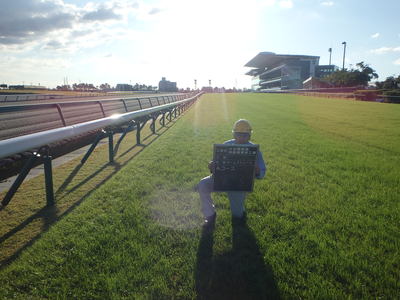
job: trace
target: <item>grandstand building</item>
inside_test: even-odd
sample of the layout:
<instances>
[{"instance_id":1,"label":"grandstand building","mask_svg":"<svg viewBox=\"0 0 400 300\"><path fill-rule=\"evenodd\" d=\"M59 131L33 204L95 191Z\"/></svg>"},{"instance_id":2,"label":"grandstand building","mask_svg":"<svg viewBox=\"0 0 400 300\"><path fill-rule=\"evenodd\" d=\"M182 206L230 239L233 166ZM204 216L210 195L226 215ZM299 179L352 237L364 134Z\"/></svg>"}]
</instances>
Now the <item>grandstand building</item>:
<instances>
[{"instance_id":1,"label":"grandstand building","mask_svg":"<svg viewBox=\"0 0 400 300\"><path fill-rule=\"evenodd\" d=\"M298 55L276 54L272 52L261 52L250 60L245 66L246 67L253 68L245 74L252 76L252 90L255 91L281 90L290 89L303 89L303 82L312 77L322 78L331 73L335 70L335 66L329 65L319 65L319 56Z\"/></svg>"}]
</instances>

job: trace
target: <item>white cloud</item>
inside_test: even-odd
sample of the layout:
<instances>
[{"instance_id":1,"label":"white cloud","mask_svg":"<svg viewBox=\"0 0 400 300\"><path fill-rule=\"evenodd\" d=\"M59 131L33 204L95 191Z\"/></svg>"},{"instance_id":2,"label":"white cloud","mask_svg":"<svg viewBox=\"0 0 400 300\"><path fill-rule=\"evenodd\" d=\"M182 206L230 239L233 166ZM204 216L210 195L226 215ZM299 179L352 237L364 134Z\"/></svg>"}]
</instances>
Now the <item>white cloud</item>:
<instances>
[{"instance_id":1,"label":"white cloud","mask_svg":"<svg viewBox=\"0 0 400 300\"><path fill-rule=\"evenodd\" d=\"M88 44L87 39L101 37L102 30L111 30L112 26L120 24L126 24L130 15L136 16L138 12L138 5L135 1L129 0L113 0L102 3L98 3L90 2L82 7L66 4L61 0L49 0L45 1L29 0L15 0L11 2L7 1L0 1L0 50L16 51L23 49L26 51L37 45L42 49L51 50L64 49L66 44L70 48L75 48L79 49L80 45L84 45ZM80 40L73 34L79 34L82 38L86 37L84 43ZM100 44L101 39L95 42L95 44ZM99 34L93 35L94 30Z\"/></svg>"},{"instance_id":2,"label":"white cloud","mask_svg":"<svg viewBox=\"0 0 400 300\"><path fill-rule=\"evenodd\" d=\"M384 54L394 52L400 52L400 46L398 47L383 47L376 49L371 50L370 52L376 54Z\"/></svg>"},{"instance_id":3,"label":"white cloud","mask_svg":"<svg viewBox=\"0 0 400 300\"><path fill-rule=\"evenodd\" d=\"M394 62L395 65L400 65L400 58L396 60Z\"/></svg>"},{"instance_id":4,"label":"white cloud","mask_svg":"<svg viewBox=\"0 0 400 300\"><path fill-rule=\"evenodd\" d=\"M151 8L148 14L150 15L154 15L160 13L164 11L165 10L157 7L152 7L154 8Z\"/></svg>"},{"instance_id":5,"label":"white cloud","mask_svg":"<svg viewBox=\"0 0 400 300\"><path fill-rule=\"evenodd\" d=\"M371 35L371 38L375 39L379 37L380 35L381 34L377 32L377 33Z\"/></svg>"},{"instance_id":6,"label":"white cloud","mask_svg":"<svg viewBox=\"0 0 400 300\"><path fill-rule=\"evenodd\" d=\"M322 4L320 5L327 6L333 6L334 4L334 2L332 1L325 1L320 3Z\"/></svg>"},{"instance_id":7,"label":"white cloud","mask_svg":"<svg viewBox=\"0 0 400 300\"><path fill-rule=\"evenodd\" d=\"M279 2L279 6L282 8L292 8L293 6L293 2L290 0L283 0Z\"/></svg>"}]
</instances>

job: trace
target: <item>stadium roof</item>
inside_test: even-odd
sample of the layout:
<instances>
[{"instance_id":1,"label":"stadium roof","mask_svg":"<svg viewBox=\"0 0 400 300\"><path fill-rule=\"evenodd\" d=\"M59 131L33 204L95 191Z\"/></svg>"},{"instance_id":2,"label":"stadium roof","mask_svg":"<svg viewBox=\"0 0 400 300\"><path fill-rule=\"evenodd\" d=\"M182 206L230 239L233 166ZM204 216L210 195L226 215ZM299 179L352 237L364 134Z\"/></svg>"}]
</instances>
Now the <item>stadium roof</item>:
<instances>
[{"instance_id":1,"label":"stadium roof","mask_svg":"<svg viewBox=\"0 0 400 300\"><path fill-rule=\"evenodd\" d=\"M319 56L297 55L280 54L276 54L272 52L261 52L258 54L252 59L247 63L246 62L245 67L249 67L261 69L262 68L269 68L277 65L278 64L282 63L286 60L291 59L311 59L315 58L315 59L319 58Z\"/></svg>"}]
</instances>

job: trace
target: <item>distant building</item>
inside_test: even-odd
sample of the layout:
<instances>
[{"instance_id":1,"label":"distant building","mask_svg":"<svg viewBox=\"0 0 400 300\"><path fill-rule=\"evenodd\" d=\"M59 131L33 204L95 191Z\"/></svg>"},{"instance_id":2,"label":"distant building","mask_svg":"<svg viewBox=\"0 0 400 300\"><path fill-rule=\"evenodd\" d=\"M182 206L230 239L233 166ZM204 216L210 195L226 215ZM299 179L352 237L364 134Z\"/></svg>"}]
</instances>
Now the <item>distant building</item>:
<instances>
[{"instance_id":1,"label":"distant building","mask_svg":"<svg viewBox=\"0 0 400 300\"><path fill-rule=\"evenodd\" d=\"M317 67L316 65L315 76L315 77L319 78L323 78L338 70L338 67L334 65L318 65Z\"/></svg>"},{"instance_id":2,"label":"distant building","mask_svg":"<svg viewBox=\"0 0 400 300\"><path fill-rule=\"evenodd\" d=\"M133 91L133 89L132 85L128 84L117 84L116 86L116 90L119 91Z\"/></svg>"},{"instance_id":3,"label":"distant building","mask_svg":"<svg viewBox=\"0 0 400 300\"><path fill-rule=\"evenodd\" d=\"M173 82L167 81L165 77L162 77L162 79L159 83L159 91L164 92L174 92L178 91L177 85L176 82Z\"/></svg>"},{"instance_id":4,"label":"distant building","mask_svg":"<svg viewBox=\"0 0 400 300\"><path fill-rule=\"evenodd\" d=\"M209 93L212 93L213 92L213 88L209 86L207 87L203 87L202 86L201 91Z\"/></svg>"},{"instance_id":5,"label":"distant building","mask_svg":"<svg viewBox=\"0 0 400 300\"><path fill-rule=\"evenodd\" d=\"M335 70L335 66L319 66L319 56L297 55L276 54L271 52L261 52L248 62L245 66L253 68L245 74L252 76L252 90L255 91L280 90L291 89L303 89L303 82L310 77L323 77L329 74Z\"/></svg>"}]
</instances>

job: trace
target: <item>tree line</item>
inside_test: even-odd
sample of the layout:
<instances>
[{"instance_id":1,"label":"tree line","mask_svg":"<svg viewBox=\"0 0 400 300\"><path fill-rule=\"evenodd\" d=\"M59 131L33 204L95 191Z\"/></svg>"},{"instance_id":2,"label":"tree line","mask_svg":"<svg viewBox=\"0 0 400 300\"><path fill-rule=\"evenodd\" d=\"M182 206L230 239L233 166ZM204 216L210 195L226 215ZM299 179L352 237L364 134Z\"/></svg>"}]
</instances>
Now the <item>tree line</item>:
<instances>
[{"instance_id":1,"label":"tree line","mask_svg":"<svg viewBox=\"0 0 400 300\"><path fill-rule=\"evenodd\" d=\"M362 61L356 64L356 68L352 68L348 69L338 70L325 77L324 76L324 81L328 82L334 87L345 87L364 86L368 86L370 81L379 77L376 71L367 64ZM392 76L388 77L383 81L376 81L375 85L377 89L386 90L393 90L400 89L400 74L398 77Z\"/></svg>"},{"instance_id":2,"label":"tree line","mask_svg":"<svg viewBox=\"0 0 400 300\"><path fill-rule=\"evenodd\" d=\"M371 80L379 78L377 72L367 64L362 62L356 64L356 68L352 68L348 69L338 70L323 78L324 81L329 83L333 87L352 87L357 86L364 87L368 86ZM400 75L396 77L395 75L387 77L384 81L375 81L375 87L374 91L370 91L372 97L372 93L375 93L375 95L380 94L384 97L384 101L387 102L400 103ZM363 94L367 97L366 93Z\"/></svg>"},{"instance_id":3,"label":"tree line","mask_svg":"<svg viewBox=\"0 0 400 300\"><path fill-rule=\"evenodd\" d=\"M90 83L75 83L71 85L60 85L55 88L58 90L62 90L66 91L70 90L77 91L110 91L117 90L118 85L114 87L107 83L100 84L99 86L95 86L94 84ZM156 89L156 87L149 85L141 84L137 83L134 85L129 85L127 84L123 86L129 86L129 90L134 91L152 91Z\"/></svg>"}]
</instances>

